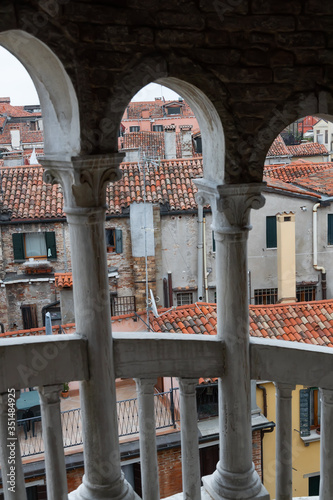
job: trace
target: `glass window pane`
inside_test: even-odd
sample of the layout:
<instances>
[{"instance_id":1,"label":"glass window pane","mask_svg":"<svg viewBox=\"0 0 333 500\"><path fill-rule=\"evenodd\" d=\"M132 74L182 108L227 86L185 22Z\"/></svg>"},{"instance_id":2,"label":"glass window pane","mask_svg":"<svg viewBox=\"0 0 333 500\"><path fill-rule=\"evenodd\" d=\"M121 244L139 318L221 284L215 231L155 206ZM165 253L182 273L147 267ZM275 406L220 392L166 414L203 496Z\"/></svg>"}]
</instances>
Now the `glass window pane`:
<instances>
[{"instance_id":1,"label":"glass window pane","mask_svg":"<svg viewBox=\"0 0 333 500\"><path fill-rule=\"evenodd\" d=\"M45 256L47 255L47 251L46 246L45 237L43 233L29 233L25 235L26 257Z\"/></svg>"}]
</instances>

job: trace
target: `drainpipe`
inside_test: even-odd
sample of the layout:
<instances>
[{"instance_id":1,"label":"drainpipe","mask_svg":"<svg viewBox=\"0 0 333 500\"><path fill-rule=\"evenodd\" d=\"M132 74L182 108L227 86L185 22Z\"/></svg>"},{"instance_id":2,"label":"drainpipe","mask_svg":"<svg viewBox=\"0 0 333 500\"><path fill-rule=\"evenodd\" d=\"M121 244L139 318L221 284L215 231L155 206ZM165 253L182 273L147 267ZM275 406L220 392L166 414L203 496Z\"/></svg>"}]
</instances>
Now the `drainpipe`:
<instances>
[{"instance_id":1,"label":"drainpipe","mask_svg":"<svg viewBox=\"0 0 333 500\"><path fill-rule=\"evenodd\" d=\"M205 300L207 304L208 302L208 279L207 266L206 247L206 219L207 218L203 217L203 255L204 275L204 280L205 296Z\"/></svg>"},{"instance_id":2,"label":"drainpipe","mask_svg":"<svg viewBox=\"0 0 333 500\"><path fill-rule=\"evenodd\" d=\"M203 252L203 206L198 205L198 302L203 301L203 257L204 259Z\"/></svg>"},{"instance_id":3,"label":"drainpipe","mask_svg":"<svg viewBox=\"0 0 333 500\"><path fill-rule=\"evenodd\" d=\"M318 208L322 205L320 203L316 203L313 207L313 266L316 271L320 271L321 272L322 294L322 299L325 300L327 296L326 291L327 288L326 283L326 271L324 267L322 266L318 266L317 261L318 248L317 247L317 212Z\"/></svg>"}]
</instances>

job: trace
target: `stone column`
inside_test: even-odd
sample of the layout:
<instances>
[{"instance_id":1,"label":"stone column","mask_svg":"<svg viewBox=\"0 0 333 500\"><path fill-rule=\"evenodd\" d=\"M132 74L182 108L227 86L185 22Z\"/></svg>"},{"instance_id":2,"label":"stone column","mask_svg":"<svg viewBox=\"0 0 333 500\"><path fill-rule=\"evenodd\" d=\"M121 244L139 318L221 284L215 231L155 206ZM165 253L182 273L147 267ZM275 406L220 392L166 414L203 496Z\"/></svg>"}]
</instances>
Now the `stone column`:
<instances>
[{"instance_id":1,"label":"stone column","mask_svg":"<svg viewBox=\"0 0 333 500\"><path fill-rule=\"evenodd\" d=\"M80 384L80 391L82 415L82 426L84 446L84 466L85 472L82 485L74 492L69 495L70 500L131 500L137 497L121 472L118 433L115 379L112 348L111 317L105 236L105 222L106 186L109 181L114 181L119 178L118 167L123 155L117 153L113 155L103 155L73 158L69 161L44 160L42 164L47 168L44 174L46 182L61 182L64 195L64 209L69 224L72 260L74 305L77 333L88 340L88 354L90 378Z\"/></svg>"},{"instance_id":2,"label":"stone column","mask_svg":"<svg viewBox=\"0 0 333 500\"><path fill-rule=\"evenodd\" d=\"M276 500L292 500L292 416L292 392L296 387L293 385L282 384L276 383L276 420L277 424L276 429Z\"/></svg>"},{"instance_id":3,"label":"stone column","mask_svg":"<svg viewBox=\"0 0 333 500\"><path fill-rule=\"evenodd\" d=\"M331 500L333 496L333 476L332 472L333 464L332 452L333 446L333 430L332 426L333 416L333 390L322 389L320 390L321 404L321 414L320 431L321 435L320 446L320 494L319 496L320 500Z\"/></svg>"},{"instance_id":4,"label":"stone column","mask_svg":"<svg viewBox=\"0 0 333 500\"><path fill-rule=\"evenodd\" d=\"M201 500L200 460L199 455L197 406L196 401L196 388L198 380L179 378L180 398L181 434L182 477L183 487L183 497L186 499L197 500Z\"/></svg>"},{"instance_id":5,"label":"stone column","mask_svg":"<svg viewBox=\"0 0 333 500\"><path fill-rule=\"evenodd\" d=\"M48 500L67 500L68 496L67 482L65 462L62 429L60 406L60 399L59 394L63 385L53 385L51 386L44 386L39 388L40 401L41 405L42 429L43 438L45 449L45 464L46 476L47 494Z\"/></svg>"},{"instance_id":6,"label":"stone column","mask_svg":"<svg viewBox=\"0 0 333 500\"><path fill-rule=\"evenodd\" d=\"M142 495L145 500L160 500L157 456L156 439L155 409L154 406L154 386L156 381L152 379L135 379L137 389L139 409L140 450L141 475L142 481Z\"/></svg>"},{"instance_id":7,"label":"stone column","mask_svg":"<svg viewBox=\"0 0 333 500\"><path fill-rule=\"evenodd\" d=\"M26 500L26 492L24 476L21 457L20 446L18 438L16 415L16 399L19 397L20 391L9 390L7 393L0 394L0 461L2 476L2 483L5 500Z\"/></svg>"},{"instance_id":8,"label":"stone column","mask_svg":"<svg viewBox=\"0 0 333 500\"><path fill-rule=\"evenodd\" d=\"M249 316L247 274L247 244L248 232L251 227L249 223L250 208L260 209L264 204L264 198L260 195L263 184L217 185L204 179L194 181L200 190L196 198L200 204L210 203L212 210L213 220L212 227L215 236L216 246L217 317L217 338L224 343L226 356L225 375L219 382L220 459L214 474L203 480L205 488L214 500L235 499L269 499L269 495L262 485L259 476L256 472L252 460L251 397L249 345Z\"/></svg>"}]
</instances>

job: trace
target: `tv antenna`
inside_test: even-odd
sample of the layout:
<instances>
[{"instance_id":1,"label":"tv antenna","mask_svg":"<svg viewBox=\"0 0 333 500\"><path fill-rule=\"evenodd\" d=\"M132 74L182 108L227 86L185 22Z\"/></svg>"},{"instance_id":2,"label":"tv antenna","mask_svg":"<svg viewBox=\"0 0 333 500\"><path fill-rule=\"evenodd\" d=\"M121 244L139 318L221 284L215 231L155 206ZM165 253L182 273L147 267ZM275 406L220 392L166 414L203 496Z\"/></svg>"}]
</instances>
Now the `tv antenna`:
<instances>
[{"instance_id":1,"label":"tv antenna","mask_svg":"<svg viewBox=\"0 0 333 500\"><path fill-rule=\"evenodd\" d=\"M159 314L157 310L156 302L154 296L153 292L150 288L150 293L151 309L156 319L157 318L159 317Z\"/></svg>"}]
</instances>

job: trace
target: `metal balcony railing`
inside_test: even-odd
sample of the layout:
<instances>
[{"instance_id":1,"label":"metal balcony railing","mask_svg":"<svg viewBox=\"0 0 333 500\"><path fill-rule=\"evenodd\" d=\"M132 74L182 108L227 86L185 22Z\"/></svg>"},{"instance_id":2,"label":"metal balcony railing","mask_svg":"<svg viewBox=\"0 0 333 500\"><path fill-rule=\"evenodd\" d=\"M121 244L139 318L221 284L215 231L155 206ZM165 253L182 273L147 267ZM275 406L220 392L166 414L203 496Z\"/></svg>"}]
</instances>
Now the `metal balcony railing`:
<instances>
[{"instance_id":1,"label":"metal balcony railing","mask_svg":"<svg viewBox=\"0 0 333 500\"><path fill-rule=\"evenodd\" d=\"M120 413L119 430L120 435L139 434L142 457L141 461L145 464L147 480L158 484L158 475L154 462L156 458L156 446L150 446L156 439L156 429L175 425L181 419L182 455L184 459L183 476L190 485L195 482L200 486L200 474L193 474L193 463L199 456L197 437L196 389L199 378L219 377L222 382L226 380L224 343L210 336L152 333L147 334L117 333L113 340L115 377L120 378L136 378L139 399L119 402ZM7 446L12 435L9 409L15 406L14 394L22 387L39 386L40 390L42 422L35 421L35 438L25 439L23 424L18 427L19 441L15 440L15 430L12 445L17 447L17 470L19 471L20 446L23 456L44 452L58 468L62 467L65 475L65 467L63 446L68 447L82 443L79 409L60 413L59 388L64 380L89 380L86 340L75 334L44 337L5 339L0 342L0 349L2 353L2 376L0 380L0 457L3 477L7 476L10 450ZM276 478L281 490L277 493L276 498L289 498L292 476L291 433L291 394L295 385L321 388L321 458L320 462L321 490L320 500L332 499L333 495L332 454L333 446L333 379L332 375L333 349L283 341L250 338L251 380L270 380L276 383ZM154 395L154 380L158 377L179 377L180 390ZM23 473L20 480L17 475L17 488L25 491ZM41 422L46 424L44 428L45 442L41 440ZM23 493L16 498L25 498ZM56 480L53 489L57 491ZM228 416L232 418L232 408ZM65 437L62 443L61 434ZM57 443L54 447L55 436Z\"/></svg>"},{"instance_id":2,"label":"metal balcony railing","mask_svg":"<svg viewBox=\"0 0 333 500\"><path fill-rule=\"evenodd\" d=\"M154 399L156 430L172 427L176 429L176 424L180 421L179 408L179 389L175 388L165 392L156 392ZM19 439L21 454L22 457L27 457L44 453L45 449L42 434L41 417L30 417L32 418L22 419L17 421L19 433ZM125 400L117 401L118 427L119 437L134 435L139 433L138 397ZM81 408L61 412L61 417L63 440L63 444L64 448L74 447L83 444L81 418Z\"/></svg>"}]
</instances>

